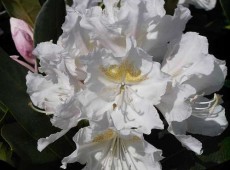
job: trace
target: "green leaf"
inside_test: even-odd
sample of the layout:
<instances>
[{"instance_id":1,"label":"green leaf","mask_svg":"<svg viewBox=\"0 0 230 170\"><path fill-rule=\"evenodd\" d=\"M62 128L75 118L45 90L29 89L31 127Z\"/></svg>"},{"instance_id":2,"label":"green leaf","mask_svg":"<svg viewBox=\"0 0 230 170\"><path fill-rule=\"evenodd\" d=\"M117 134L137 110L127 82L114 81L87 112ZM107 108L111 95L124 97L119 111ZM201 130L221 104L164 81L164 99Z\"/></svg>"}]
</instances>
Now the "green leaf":
<instances>
[{"instance_id":1,"label":"green leaf","mask_svg":"<svg viewBox=\"0 0 230 170\"><path fill-rule=\"evenodd\" d=\"M39 13L35 24L34 35L34 40L35 46L39 43L41 42L53 40L54 43L56 43L58 38L62 33L62 31L61 27L65 19L66 12L64 0L47 0L42 7L41 11Z\"/></svg>"},{"instance_id":2,"label":"green leaf","mask_svg":"<svg viewBox=\"0 0 230 170\"><path fill-rule=\"evenodd\" d=\"M31 137L21 126L16 123L11 123L13 124L8 124L3 126L1 132L2 137L5 139L10 146L12 150L16 152L20 157L23 161L27 162L31 162L35 164L40 164L45 162L49 162L55 160L56 160L56 156L51 152L47 151L49 150L44 150L43 152L39 152L37 149L37 141L31 138Z\"/></svg>"},{"instance_id":3,"label":"green leaf","mask_svg":"<svg viewBox=\"0 0 230 170\"><path fill-rule=\"evenodd\" d=\"M3 102L0 101L0 109L3 113L7 113L8 109L7 106L4 105Z\"/></svg>"},{"instance_id":4,"label":"green leaf","mask_svg":"<svg viewBox=\"0 0 230 170\"><path fill-rule=\"evenodd\" d=\"M220 3L223 10L224 14L229 21L230 21L230 1L228 0L220 0Z\"/></svg>"},{"instance_id":5,"label":"green leaf","mask_svg":"<svg viewBox=\"0 0 230 170\"><path fill-rule=\"evenodd\" d=\"M4 103L0 101L0 125L2 121L6 115L8 111L8 108L3 104Z\"/></svg>"},{"instance_id":6,"label":"green leaf","mask_svg":"<svg viewBox=\"0 0 230 170\"><path fill-rule=\"evenodd\" d=\"M225 80L225 84L224 85L229 88L230 88L230 80Z\"/></svg>"},{"instance_id":7,"label":"green leaf","mask_svg":"<svg viewBox=\"0 0 230 170\"><path fill-rule=\"evenodd\" d=\"M66 0L66 4L70 6L73 4L73 0Z\"/></svg>"},{"instance_id":8,"label":"green leaf","mask_svg":"<svg viewBox=\"0 0 230 170\"><path fill-rule=\"evenodd\" d=\"M49 117L43 114L35 112L27 105L30 101L29 97L26 93L25 77L27 72L24 68L9 58L9 57L0 47L0 86L1 88L0 99L9 109L9 111L24 131L30 136L30 141L34 141L36 142L39 138L48 136L53 133L57 132L57 129L52 126L49 120ZM73 150L72 146L70 146L68 140L62 138L47 148L45 152L49 152L53 154L50 158L40 157L42 158L37 157L33 157L33 162L40 162L40 159L44 159L44 161L49 161L47 160L53 161L55 156L55 159L59 159L71 153ZM21 143L22 147L25 143ZM14 141L7 141L12 143ZM26 151L21 150L25 153Z\"/></svg>"},{"instance_id":9,"label":"green leaf","mask_svg":"<svg viewBox=\"0 0 230 170\"><path fill-rule=\"evenodd\" d=\"M228 25L224 27L227 29L230 30L230 25Z\"/></svg>"},{"instance_id":10,"label":"green leaf","mask_svg":"<svg viewBox=\"0 0 230 170\"><path fill-rule=\"evenodd\" d=\"M166 0L165 3L164 8L165 6L166 14L173 15L174 13L174 11L177 6L179 0Z\"/></svg>"},{"instance_id":11,"label":"green leaf","mask_svg":"<svg viewBox=\"0 0 230 170\"><path fill-rule=\"evenodd\" d=\"M196 162L192 168L189 170L201 170L209 168L212 169L218 169L217 166L221 166L221 164L225 163L225 162L230 160L230 137L228 136L221 140L222 141L217 140L218 137L212 141L210 142L206 141L208 145L208 148L204 149L204 153L201 155L196 157Z\"/></svg>"},{"instance_id":12,"label":"green leaf","mask_svg":"<svg viewBox=\"0 0 230 170\"><path fill-rule=\"evenodd\" d=\"M190 170L205 170L206 169L205 166L202 165L198 163L195 163L194 166L189 169Z\"/></svg>"},{"instance_id":13,"label":"green leaf","mask_svg":"<svg viewBox=\"0 0 230 170\"><path fill-rule=\"evenodd\" d=\"M0 160L6 162L12 166L15 166L15 164L13 160L12 159L12 152L13 154L12 150L5 144L6 143L0 142Z\"/></svg>"},{"instance_id":14,"label":"green leaf","mask_svg":"<svg viewBox=\"0 0 230 170\"><path fill-rule=\"evenodd\" d=\"M8 108L0 101L0 125L2 125L2 123L3 123L6 116L8 112Z\"/></svg>"},{"instance_id":15,"label":"green leaf","mask_svg":"<svg viewBox=\"0 0 230 170\"><path fill-rule=\"evenodd\" d=\"M200 160L202 160L204 162L212 162L218 164L222 163L226 161L230 160L230 137L227 137L221 141L218 145L219 149L215 152L209 153L211 154L203 155L199 156Z\"/></svg>"},{"instance_id":16,"label":"green leaf","mask_svg":"<svg viewBox=\"0 0 230 170\"><path fill-rule=\"evenodd\" d=\"M35 21L37 15L40 10L41 6L40 8L39 0L1 0L5 8L11 17L13 17L18 18L23 20L33 27L34 27Z\"/></svg>"},{"instance_id":17,"label":"green leaf","mask_svg":"<svg viewBox=\"0 0 230 170\"><path fill-rule=\"evenodd\" d=\"M39 1L42 7L42 5L47 1L45 0L39 0Z\"/></svg>"}]
</instances>

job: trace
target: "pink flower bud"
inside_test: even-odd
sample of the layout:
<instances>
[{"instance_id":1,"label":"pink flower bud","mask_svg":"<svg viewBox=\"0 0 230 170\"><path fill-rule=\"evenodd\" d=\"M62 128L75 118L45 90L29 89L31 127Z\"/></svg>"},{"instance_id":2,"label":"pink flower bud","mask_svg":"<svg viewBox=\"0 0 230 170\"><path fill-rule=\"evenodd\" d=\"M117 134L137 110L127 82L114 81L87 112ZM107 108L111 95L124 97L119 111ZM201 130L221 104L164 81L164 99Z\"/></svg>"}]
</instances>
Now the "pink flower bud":
<instances>
[{"instance_id":1,"label":"pink flower bud","mask_svg":"<svg viewBox=\"0 0 230 170\"><path fill-rule=\"evenodd\" d=\"M35 58L32 54L33 48L33 31L31 27L25 22L22 20L15 18L11 17L13 18L10 18L11 34L17 50L24 59L29 63L34 65L35 63Z\"/></svg>"}]
</instances>

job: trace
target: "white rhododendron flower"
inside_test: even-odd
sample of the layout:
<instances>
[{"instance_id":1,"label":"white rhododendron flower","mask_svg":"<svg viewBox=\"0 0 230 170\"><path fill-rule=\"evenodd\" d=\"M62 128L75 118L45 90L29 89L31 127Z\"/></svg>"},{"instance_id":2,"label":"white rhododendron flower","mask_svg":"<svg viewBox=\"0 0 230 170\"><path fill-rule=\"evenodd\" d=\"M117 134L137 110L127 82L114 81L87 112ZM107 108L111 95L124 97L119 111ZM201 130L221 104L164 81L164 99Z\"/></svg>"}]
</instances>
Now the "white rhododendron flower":
<instances>
[{"instance_id":1,"label":"white rhododendron flower","mask_svg":"<svg viewBox=\"0 0 230 170\"><path fill-rule=\"evenodd\" d=\"M42 113L49 115L53 115L51 121L53 125L63 130L49 137L44 139L40 139L38 143L38 149L41 150L45 148L48 144L53 142L57 139L64 135L70 129L76 126L82 115L80 110L78 107L78 101L76 100L76 96L77 92L81 89L82 85L81 81L86 78L86 74L82 71L77 68L73 58L60 46L53 44L50 42L46 42L39 44L33 52L33 54L39 58L41 67L39 69L44 75L36 73L29 72L26 78L27 82L27 91L32 101L34 106L38 107L39 109L32 107L36 110Z\"/></svg>"},{"instance_id":2,"label":"white rhododendron flower","mask_svg":"<svg viewBox=\"0 0 230 170\"><path fill-rule=\"evenodd\" d=\"M159 104L161 97L165 92L168 81L171 79L160 71L160 64L156 62L152 62L152 57L139 48L136 48L135 41L127 38L127 51L124 57L116 57L110 52L104 49L95 51L87 56L82 57L84 60L86 67L86 72L88 73L88 77L84 83L86 88L79 94L79 100L81 103L90 120L99 121L105 113L110 113L115 127L119 130L133 128L142 133L150 134L152 128L163 129L163 124L156 109L152 106Z\"/></svg>"},{"instance_id":3,"label":"white rhododendron flower","mask_svg":"<svg viewBox=\"0 0 230 170\"><path fill-rule=\"evenodd\" d=\"M216 0L179 0L178 4L180 4L189 5L189 4L193 5L197 8L201 8L206 10L210 10L214 8L216 4Z\"/></svg>"},{"instance_id":4,"label":"white rhododendron flower","mask_svg":"<svg viewBox=\"0 0 230 170\"><path fill-rule=\"evenodd\" d=\"M177 137L181 141L183 145L197 153L202 154L202 144L192 136L186 135L186 132L211 136L215 136L220 134L227 127L228 123L225 116L225 109L220 105L221 99L220 95L214 94L213 99L209 99L203 96L209 95L219 90L223 85L226 75L226 69L225 62L217 59L208 53L208 43L206 38L197 34L198 33L188 32L170 43L168 49L167 54L162 64L162 71L172 76L173 81L171 86L166 93L158 107L165 117L169 124L169 131Z\"/></svg>"},{"instance_id":5,"label":"white rhododendron flower","mask_svg":"<svg viewBox=\"0 0 230 170\"><path fill-rule=\"evenodd\" d=\"M109 127L104 129L97 125L97 127L94 126L94 128L86 127L82 129L75 135L73 139L76 144L76 150L70 155L66 157L62 160L62 165L61 167L65 169L67 164L70 163L79 162L86 165L84 169L95 170L102 169L109 170L113 170L117 169L124 170L128 169L137 170L157 170L161 169L159 162L162 158L161 151L156 148L144 140L143 136L138 133L133 133L128 135L124 135L120 134L113 127Z\"/></svg>"},{"instance_id":6,"label":"white rhododendron flower","mask_svg":"<svg viewBox=\"0 0 230 170\"><path fill-rule=\"evenodd\" d=\"M85 3L88 5L81 5L82 1L74 0L74 5L67 8L67 14L65 23L63 25L63 33L59 39L61 44L70 51L70 50L75 52L80 51L81 54L86 54L94 49L95 46L100 46L111 50L116 55L120 56L124 55L126 48L126 37L133 36L137 42L137 46L142 48L147 51L150 55L154 55L156 57L161 57L164 53L168 42L181 34L184 29L187 22L191 17L190 12L187 8L180 6L175 10L174 16L168 15L165 14L164 5L164 0L121 0L120 2L117 0L103 0L105 7L104 9L98 6L94 6L95 4Z\"/></svg>"},{"instance_id":7,"label":"white rhododendron flower","mask_svg":"<svg viewBox=\"0 0 230 170\"><path fill-rule=\"evenodd\" d=\"M67 99L74 95L77 90L78 92L81 87L81 80L84 80L86 78L86 74L82 71L77 68L73 57L72 60L70 55L60 46L53 44L50 42L46 42L39 44L33 52L33 54L39 58L41 67L39 68L40 72L44 73L45 76L35 73L30 72L27 76L27 87L28 87L27 91L29 94L34 105L42 109L44 109L48 112L54 112L58 105L64 104Z\"/></svg>"},{"instance_id":8,"label":"white rhododendron flower","mask_svg":"<svg viewBox=\"0 0 230 170\"><path fill-rule=\"evenodd\" d=\"M150 134L152 129L165 129L157 109L161 112L168 123L168 131L176 137L184 146L198 154L202 154L202 143L190 135L186 135L186 132L211 136L219 135L228 125L225 115L225 111L221 105L221 96L215 93L222 87L227 72L224 61L219 60L208 53L208 43L206 38L192 32L182 33L188 20L191 18L190 11L185 7L178 5L173 16L167 15L164 9L164 0L102 0L73 0L73 6L67 6L67 14L62 28L64 33L59 37L57 44L50 42L39 43L33 52L40 62L38 73L29 72L26 78L27 82L27 90L33 104L31 107L35 110L52 116L51 121L52 125L60 129L60 131L49 136L38 140L38 150L42 151L46 146L60 138L83 119L89 121L89 126L81 129L75 135L73 139L76 144L76 149L73 153L62 160L62 168L66 168L68 163L79 162L86 165L84 169L147 169L160 169L161 151L144 141L143 134ZM211 100L208 95L213 95Z\"/></svg>"}]
</instances>

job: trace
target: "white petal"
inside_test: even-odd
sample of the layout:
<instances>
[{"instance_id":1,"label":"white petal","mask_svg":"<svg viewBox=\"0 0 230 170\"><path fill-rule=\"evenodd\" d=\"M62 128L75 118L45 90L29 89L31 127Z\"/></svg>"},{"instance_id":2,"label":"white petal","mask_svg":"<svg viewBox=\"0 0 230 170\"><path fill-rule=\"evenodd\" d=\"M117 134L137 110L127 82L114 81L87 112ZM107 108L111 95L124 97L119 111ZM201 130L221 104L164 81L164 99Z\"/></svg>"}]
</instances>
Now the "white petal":
<instances>
[{"instance_id":1,"label":"white petal","mask_svg":"<svg viewBox=\"0 0 230 170\"><path fill-rule=\"evenodd\" d=\"M195 6L195 7L200 9L201 8L206 10L210 10L214 8L216 4L216 0L185 0L187 1L183 0L180 0L179 3L179 4L183 4L183 3L187 4L191 4Z\"/></svg>"},{"instance_id":2,"label":"white petal","mask_svg":"<svg viewBox=\"0 0 230 170\"><path fill-rule=\"evenodd\" d=\"M168 122L175 121L181 122L191 116L192 110L191 105L187 102L190 96L191 96L196 93L195 89L189 85L183 84L185 85L178 85L174 87L171 87L162 98L161 101L157 107L165 117Z\"/></svg>"},{"instance_id":3,"label":"white petal","mask_svg":"<svg viewBox=\"0 0 230 170\"><path fill-rule=\"evenodd\" d=\"M160 59L161 61L164 54L165 54L167 43L182 34L183 31L187 22L191 17L190 12L188 9L181 6L178 6L175 11L174 16L166 15L162 17L157 25L152 28L149 28L148 34L147 35L147 39L142 46L143 49L147 51L151 55L155 57L155 59Z\"/></svg>"},{"instance_id":4,"label":"white petal","mask_svg":"<svg viewBox=\"0 0 230 170\"><path fill-rule=\"evenodd\" d=\"M120 135L115 131L109 129L102 131L96 131L89 128L85 128L80 130L74 138L77 146L77 150L73 152L70 156L66 157L62 160L63 165L62 168L66 168L66 163L72 163L77 161L83 164L86 163L85 169L95 170L100 169L128 169L130 168L136 170L142 169L145 170L156 169L156 170L160 169L159 160L162 159L161 155L161 151L152 146L144 140L141 135L130 135L126 136Z\"/></svg>"},{"instance_id":5,"label":"white petal","mask_svg":"<svg viewBox=\"0 0 230 170\"><path fill-rule=\"evenodd\" d=\"M73 97L69 99L63 104L58 106L55 113L54 114L52 119L51 120L52 125L61 129L69 129L73 127L77 126L78 122L86 116L84 115L82 115L80 108L79 110L80 105L78 100L77 100L75 96L73 96Z\"/></svg>"},{"instance_id":6,"label":"white petal","mask_svg":"<svg viewBox=\"0 0 230 170\"><path fill-rule=\"evenodd\" d=\"M227 74L227 70L226 63L224 60L220 60L216 58L215 57L215 61L218 66L219 66L222 71L225 78L226 78Z\"/></svg>"},{"instance_id":7,"label":"white petal","mask_svg":"<svg viewBox=\"0 0 230 170\"><path fill-rule=\"evenodd\" d=\"M103 115L108 111L112 110L113 106L113 103L106 101L102 98L96 94L91 91L87 90L86 90L81 93L78 94L78 99L82 106L81 108L82 112L87 115L88 119L91 121L97 121L103 119Z\"/></svg>"},{"instance_id":8,"label":"white petal","mask_svg":"<svg viewBox=\"0 0 230 170\"><path fill-rule=\"evenodd\" d=\"M106 99L106 96L108 96L107 98L115 99L114 98L114 96L117 92L116 84L112 81L108 80L103 74L101 70L102 67L106 67L110 65L117 64L118 64L122 61L120 60L122 59L114 57L111 53L107 51L102 49L103 50L98 50L91 53L86 57L82 57L82 61L86 66L87 67L86 69L88 74L88 78L86 79L85 84L89 90L98 94L100 98ZM106 94L110 93L109 94L109 95Z\"/></svg>"},{"instance_id":9,"label":"white petal","mask_svg":"<svg viewBox=\"0 0 230 170\"><path fill-rule=\"evenodd\" d=\"M49 112L54 112L57 106L61 104L69 97L74 94L74 88L69 84L69 80L67 76L62 73L58 73L57 77L54 78L59 80L56 83L38 74L34 74L30 72L29 72L26 78L27 82L26 81L27 87L27 93L29 93L31 99L35 106L44 109Z\"/></svg>"},{"instance_id":10,"label":"white petal","mask_svg":"<svg viewBox=\"0 0 230 170\"><path fill-rule=\"evenodd\" d=\"M133 84L130 88L139 96L151 101L154 105L158 104L160 100L162 95L165 93L167 84L170 80L170 77L162 72L161 73L160 67L160 63L152 61L152 56L148 55L146 52L139 48L135 48L135 43L134 39L132 43L128 41L127 40L127 44L131 43L130 47L131 46L127 54L127 59L135 64L136 67L140 69L142 75L144 75L148 78L138 83Z\"/></svg>"},{"instance_id":11,"label":"white petal","mask_svg":"<svg viewBox=\"0 0 230 170\"><path fill-rule=\"evenodd\" d=\"M175 77L181 74L183 74L182 72L188 67L189 67L198 61L200 61L204 56L208 54L208 43L206 37L200 36L196 33L192 32L189 32L169 43L168 50L163 62L162 71L171 75Z\"/></svg>"},{"instance_id":12,"label":"white petal","mask_svg":"<svg viewBox=\"0 0 230 170\"><path fill-rule=\"evenodd\" d=\"M209 75L201 75L203 76L195 75L191 76L185 83L189 84L195 88L198 94L200 94L204 92L206 96L207 95L212 94L212 93L217 91L220 90L224 83L225 79L225 75L222 69L225 66L221 65L223 66L218 65L218 63L214 62L214 67ZM209 60L212 61L216 59L213 56L211 59L211 56ZM209 63L207 60L207 64ZM204 68L206 68L205 66L204 64Z\"/></svg>"},{"instance_id":13,"label":"white petal","mask_svg":"<svg viewBox=\"0 0 230 170\"><path fill-rule=\"evenodd\" d=\"M72 7L76 8L80 10L85 10L91 7L98 5L98 2L102 1L100 0L73 0L73 2Z\"/></svg>"},{"instance_id":14,"label":"white petal","mask_svg":"<svg viewBox=\"0 0 230 170\"><path fill-rule=\"evenodd\" d=\"M142 100L140 100L134 99L137 101L133 101L133 107L129 106L127 106L127 108L125 112L121 110L115 111L112 112L111 115L114 125L118 130L127 129L133 129L141 133L149 134L151 133L151 129L163 129L164 126L162 121L161 120L157 111L150 102Z\"/></svg>"},{"instance_id":15,"label":"white petal","mask_svg":"<svg viewBox=\"0 0 230 170\"><path fill-rule=\"evenodd\" d=\"M109 24L108 17L104 17L102 14L102 9L99 7L96 7L92 8L88 11L87 12L86 16L83 17L80 23L81 27L83 27L85 29L90 31L91 38L95 39L93 40L98 40L99 44L106 48L106 49L110 49L116 55L120 56L124 55L125 49L125 40L120 34L119 30L117 26L112 26Z\"/></svg>"},{"instance_id":16,"label":"white petal","mask_svg":"<svg viewBox=\"0 0 230 170\"><path fill-rule=\"evenodd\" d=\"M217 115L215 117L201 118L193 116L192 116L188 119L187 120L187 131L194 134L198 134L210 136L216 136L220 134L227 128L228 124L228 122L225 116L225 109L221 106L220 105L216 107L213 114Z\"/></svg>"},{"instance_id":17,"label":"white petal","mask_svg":"<svg viewBox=\"0 0 230 170\"><path fill-rule=\"evenodd\" d=\"M146 34L147 29L147 25L149 22L147 19L151 18L148 16L147 18L148 13L146 13L146 6L143 1L138 0L134 1L130 0L125 0L127 1L123 1L122 5L118 14L118 22L115 24L118 24L121 28L121 30L124 35L131 36L138 40L142 40L140 39L143 35L141 34Z\"/></svg>"},{"instance_id":18,"label":"white petal","mask_svg":"<svg viewBox=\"0 0 230 170\"><path fill-rule=\"evenodd\" d=\"M165 4L164 0L145 0L146 2L146 7L148 12L148 14L149 12L151 17L160 16L164 16L166 12L164 8L164 2Z\"/></svg>"},{"instance_id":19,"label":"white petal","mask_svg":"<svg viewBox=\"0 0 230 170\"><path fill-rule=\"evenodd\" d=\"M78 13L75 8L67 7L67 14L65 18L65 21L62 27L63 31L63 34L59 37L58 44L62 46L67 50L75 55L82 55L86 54L90 51L92 50L93 44L90 40L89 32L85 29L80 26L81 17L80 16ZM83 10L85 9L80 9Z\"/></svg>"},{"instance_id":20,"label":"white petal","mask_svg":"<svg viewBox=\"0 0 230 170\"><path fill-rule=\"evenodd\" d=\"M190 150L191 150L197 154L200 155L203 153L202 147L202 143L195 138L189 135L175 135L176 138L180 141L183 146Z\"/></svg>"},{"instance_id":21,"label":"white petal","mask_svg":"<svg viewBox=\"0 0 230 170\"><path fill-rule=\"evenodd\" d=\"M184 122L172 122L168 129L170 133L174 135L181 143L182 145L188 149L193 151L197 154L199 155L202 154L202 143L195 138L190 135L186 135L186 123Z\"/></svg>"},{"instance_id":22,"label":"white petal","mask_svg":"<svg viewBox=\"0 0 230 170\"><path fill-rule=\"evenodd\" d=\"M150 62L146 60L143 59L142 62L141 71L142 69L143 73L148 73L147 75L147 79L137 84L134 84L131 88L140 96L151 101L154 105L158 104L161 98L165 93L167 85L170 80L170 79L167 75L160 71L160 64L156 62Z\"/></svg>"},{"instance_id":23,"label":"white petal","mask_svg":"<svg viewBox=\"0 0 230 170\"><path fill-rule=\"evenodd\" d=\"M183 71L182 73L177 75L175 79L179 82L182 83L186 83L186 80L191 81L190 79L192 79L194 75L195 77L196 75L197 79L201 79L206 76L208 76L213 73L215 63L214 62L214 57L210 56L212 55L207 55L205 56L201 56L203 57L199 60L198 60L186 68L186 65L183 69L182 67ZM199 80L196 81L200 82Z\"/></svg>"},{"instance_id":24,"label":"white petal","mask_svg":"<svg viewBox=\"0 0 230 170\"><path fill-rule=\"evenodd\" d=\"M41 138L38 140L38 144L37 148L40 152L50 144L54 142L61 137L66 134L69 130L70 129L66 129L64 130L63 130L54 134L52 134L48 137L44 138Z\"/></svg>"},{"instance_id":25,"label":"white petal","mask_svg":"<svg viewBox=\"0 0 230 170\"><path fill-rule=\"evenodd\" d=\"M121 27L121 31L123 35L129 36L133 36L137 41L138 46L141 47L143 46L141 45L147 41L147 35L149 27L154 25L159 22L159 18L160 18L165 14L164 5L164 1L162 0L151 0L139 1L127 0L122 3L120 10L118 14L118 20L116 24L117 24Z\"/></svg>"},{"instance_id":26,"label":"white petal","mask_svg":"<svg viewBox=\"0 0 230 170\"><path fill-rule=\"evenodd\" d=\"M38 46L34 49L33 54L33 55L38 56L39 59L41 60L48 61L52 62L59 61L62 53L63 53L64 49L61 47L55 44L54 45L51 41L49 42L43 42L37 45Z\"/></svg>"},{"instance_id":27,"label":"white petal","mask_svg":"<svg viewBox=\"0 0 230 170\"><path fill-rule=\"evenodd\" d=\"M108 20L110 23L114 23L116 19L115 14L117 9L116 7L119 2L119 0L104 0L103 2L105 6L105 10L104 8L106 15L107 13Z\"/></svg>"}]
</instances>

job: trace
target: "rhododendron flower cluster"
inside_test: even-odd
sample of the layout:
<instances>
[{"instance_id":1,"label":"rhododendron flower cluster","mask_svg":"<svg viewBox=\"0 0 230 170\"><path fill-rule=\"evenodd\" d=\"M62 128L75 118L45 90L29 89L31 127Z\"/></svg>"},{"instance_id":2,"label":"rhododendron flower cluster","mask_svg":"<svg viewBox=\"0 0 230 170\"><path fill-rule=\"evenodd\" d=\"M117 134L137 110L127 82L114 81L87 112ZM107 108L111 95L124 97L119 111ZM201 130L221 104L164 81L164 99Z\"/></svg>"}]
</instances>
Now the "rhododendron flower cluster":
<instances>
[{"instance_id":1,"label":"rhododendron flower cluster","mask_svg":"<svg viewBox=\"0 0 230 170\"><path fill-rule=\"evenodd\" d=\"M143 139L143 134L150 134L152 129L165 129L163 121L160 117L160 112L168 124L168 131L172 134L187 148L198 154L202 154L202 143L190 135L186 135L186 132L211 136L219 135L228 125L224 109L221 105L221 96L215 93L222 87L226 76L226 69L225 62L217 59L212 55L208 53L208 43L206 38L194 32L183 33L187 21L191 18L190 11L185 7L179 5L172 16L165 13L163 0L104 0L102 6L100 0L74 0L72 6L67 6L67 12L66 19L62 27L63 31L56 45L52 41L39 43L32 54L40 60L40 66L37 73L28 72L27 78L27 91L32 101L35 110L52 116L51 121L52 125L60 129L60 131L38 140L38 150L41 151L49 144L56 141L82 120L87 120L90 126L80 129L72 139L76 144L76 149L73 153L62 160L62 168L66 168L68 163L79 162L86 165L84 169L161 169L159 161L163 159L161 151ZM205 97L214 94L212 99Z\"/></svg>"}]
</instances>

